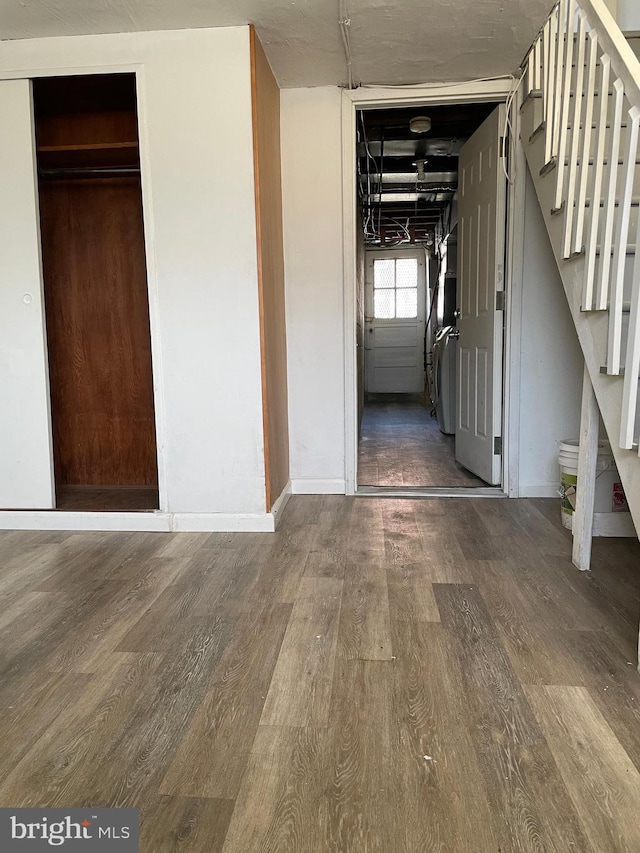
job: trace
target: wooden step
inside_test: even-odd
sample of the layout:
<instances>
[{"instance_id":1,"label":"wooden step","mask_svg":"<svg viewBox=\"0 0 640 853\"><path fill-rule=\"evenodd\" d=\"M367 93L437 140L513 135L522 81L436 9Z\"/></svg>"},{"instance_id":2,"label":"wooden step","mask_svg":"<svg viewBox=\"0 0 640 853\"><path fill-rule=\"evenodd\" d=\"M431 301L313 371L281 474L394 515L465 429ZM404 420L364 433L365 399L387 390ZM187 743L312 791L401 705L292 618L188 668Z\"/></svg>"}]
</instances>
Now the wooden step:
<instances>
[{"instance_id":1,"label":"wooden step","mask_svg":"<svg viewBox=\"0 0 640 853\"><path fill-rule=\"evenodd\" d=\"M543 121L542 106L544 99L532 98L523 114L521 128L525 152L551 241L558 260L558 266L570 304L579 306L584 284L586 258L584 252L567 260L561 260L565 244L565 217L550 217L550 211L555 203L556 180L540 176L545 157L545 147L550 141L539 128ZM597 372L592 379L597 392L602 391L607 402L603 414L606 429L611 435L614 452L619 451L620 427L620 409L624 385L624 369L620 369L614 374L607 374L608 349L607 330L611 314L603 317L601 312L586 311L578 316L573 312L580 334L580 342L589 363L594 364ZM573 112L568 114L568 120L573 126L567 136L565 154L560 161L575 163L572 145L578 125L582 128L578 156L583 163L576 180L589 179L585 194L592 198L581 239L586 242L589 238L589 221L599 201L592 188L595 167L587 168L588 161L595 162L597 158L582 157L585 117L583 101L581 114L576 122ZM636 234L630 230L621 247L625 253L623 293L618 297L628 304L632 296L626 283L632 281L636 247L626 240L636 241ZM620 354L621 368L626 360L626 338L631 316L628 305L623 305L623 327ZM640 170L637 166L634 170L633 188L629 192L636 205L632 210L640 215ZM593 131L593 125L598 123L600 103L596 101L591 125L590 150L595 153L599 133ZM631 463L638 464L638 459L632 460L626 454L619 460L621 477L628 479L631 475ZM622 178L623 172L615 166L616 156L610 155L611 126L605 140L604 157L614 162L614 177ZM602 248L597 246L598 255L593 276L596 292L603 260ZM627 130L622 130L620 153L623 158L627 149L629 120L627 116ZM608 97L605 111L613 123L616 98ZM568 198L569 166L565 174L564 197ZM605 173L605 182L601 197L608 196L607 169ZM615 195L623 199L623 190L619 182ZM555 163L550 168L557 178L559 164ZM576 195L572 194L571 203L576 203ZM601 364L605 375L598 373ZM598 242L604 243L604 236L598 238ZM618 221L620 211L614 210ZM573 109L575 100L569 106Z\"/></svg>"},{"instance_id":2,"label":"wooden step","mask_svg":"<svg viewBox=\"0 0 640 853\"><path fill-rule=\"evenodd\" d=\"M564 212L566 207L566 203L564 200L562 204L559 208L553 208L550 212L552 216L556 216ZM632 210L640 209L640 198L633 198L630 206ZM585 202L586 209L590 209L592 204L591 199L587 199ZM601 200L599 205L601 210L605 208L605 201ZM614 207L619 208L620 204L619 200L615 200ZM577 203L573 203L574 211L577 207Z\"/></svg>"},{"instance_id":3,"label":"wooden step","mask_svg":"<svg viewBox=\"0 0 640 853\"><path fill-rule=\"evenodd\" d=\"M543 134L546 129L546 122L543 122L536 127L533 132L529 137L529 144L533 143L539 136Z\"/></svg>"},{"instance_id":4,"label":"wooden step","mask_svg":"<svg viewBox=\"0 0 640 853\"><path fill-rule=\"evenodd\" d=\"M635 244L627 244L625 252L626 256L635 256L636 250ZM596 250L596 256L600 256L602 253L602 247L599 245Z\"/></svg>"},{"instance_id":5,"label":"wooden step","mask_svg":"<svg viewBox=\"0 0 640 853\"><path fill-rule=\"evenodd\" d=\"M587 308L581 307L581 313L601 313L605 311L609 312L608 311L610 306L608 305L606 309ZM623 303L623 314L630 314L631 304L628 300Z\"/></svg>"},{"instance_id":6,"label":"wooden step","mask_svg":"<svg viewBox=\"0 0 640 853\"><path fill-rule=\"evenodd\" d=\"M552 172L557 168L557 158L554 157L540 169L540 175L543 177ZM589 158L588 164L590 167L594 166L594 158ZM609 167L609 160L605 158L603 162L605 167ZM635 161L636 167L640 165L640 157L637 157ZM624 160L618 160L618 166L625 166ZM569 168L569 160L565 158L565 168ZM577 161L578 169L582 164L581 157Z\"/></svg>"},{"instance_id":7,"label":"wooden step","mask_svg":"<svg viewBox=\"0 0 640 853\"><path fill-rule=\"evenodd\" d=\"M520 106L520 112L522 113L525 109L528 104L533 100L537 100L542 98L542 90L532 90L523 100Z\"/></svg>"}]
</instances>

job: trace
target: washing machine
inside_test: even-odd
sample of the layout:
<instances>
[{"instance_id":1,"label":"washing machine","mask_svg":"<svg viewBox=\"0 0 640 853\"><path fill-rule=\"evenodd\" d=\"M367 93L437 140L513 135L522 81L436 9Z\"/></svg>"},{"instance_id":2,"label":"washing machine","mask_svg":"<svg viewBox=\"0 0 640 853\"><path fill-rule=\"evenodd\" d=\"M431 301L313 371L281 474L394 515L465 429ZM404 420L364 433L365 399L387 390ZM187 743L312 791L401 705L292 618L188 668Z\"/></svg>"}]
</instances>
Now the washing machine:
<instances>
[{"instance_id":1,"label":"washing machine","mask_svg":"<svg viewBox=\"0 0 640 853\"><path fill-rule=\"evenodd\" d=\"M455 434L456 414L456 368L457 346L459 332L454 326L448 326L440 329L436 334L432 352L433 374L433 393L432 402L435 408L440 430L446 434Z\"/></svg>"}]
</instances>

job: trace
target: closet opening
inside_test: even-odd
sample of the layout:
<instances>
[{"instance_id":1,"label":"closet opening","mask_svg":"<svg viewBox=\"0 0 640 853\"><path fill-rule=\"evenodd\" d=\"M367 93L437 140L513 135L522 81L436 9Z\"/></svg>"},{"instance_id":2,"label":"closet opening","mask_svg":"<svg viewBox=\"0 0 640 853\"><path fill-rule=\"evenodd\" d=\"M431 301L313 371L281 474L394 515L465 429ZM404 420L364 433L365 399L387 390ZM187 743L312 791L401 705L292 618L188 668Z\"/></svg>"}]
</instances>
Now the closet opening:
<instances>
[{"instance_id":1,"label":"closet opening","mask_svg":"<svg viewBox=\"0 0 640 853\"><path fill-rule=\"evenodd\" d=\"M140 172L135 73L35 78L33 86L42 254L52 422L56 502L57 510L153 510L159 508L156 438L150 328Z\"/></svg>"}]
</instances>

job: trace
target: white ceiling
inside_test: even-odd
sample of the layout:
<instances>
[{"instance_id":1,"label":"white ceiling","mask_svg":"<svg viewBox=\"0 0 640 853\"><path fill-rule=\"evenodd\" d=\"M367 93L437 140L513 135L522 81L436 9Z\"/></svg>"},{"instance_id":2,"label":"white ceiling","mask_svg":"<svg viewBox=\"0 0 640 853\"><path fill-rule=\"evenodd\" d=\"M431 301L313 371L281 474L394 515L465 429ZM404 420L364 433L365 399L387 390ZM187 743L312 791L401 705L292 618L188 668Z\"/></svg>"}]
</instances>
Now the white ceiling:
<instances>
[{"instance_id":1,"label":"white ceiling","mask_svg":"<svg viewBox=\"0 0 640 853\"><path fill-rule=\"evenodd\" d=\"M346 83L347 72L338 23L339 0L0 0L0 39L10 39L166 29L214 27L254 23L281 87L303 87ZM461 80L510 73L517 68L552 3L548 0L348 0L354 74L358 82L392 84Z\"/></svg>"}]
</instances>

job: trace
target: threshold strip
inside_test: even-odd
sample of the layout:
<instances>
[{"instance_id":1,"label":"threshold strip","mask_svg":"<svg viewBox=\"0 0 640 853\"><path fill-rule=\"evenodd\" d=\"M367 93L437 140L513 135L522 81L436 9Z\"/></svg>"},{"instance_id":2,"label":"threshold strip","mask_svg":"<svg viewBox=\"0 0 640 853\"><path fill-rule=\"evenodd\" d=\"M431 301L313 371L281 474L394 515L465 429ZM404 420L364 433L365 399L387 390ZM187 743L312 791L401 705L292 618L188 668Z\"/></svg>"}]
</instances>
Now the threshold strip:
<instances>
[{"instance_id":1,"label":"threshold strip","mask_svg":"<svg viewBox=\"0 0 640 853\"><path fill-rule=\"evenodd\" d=\"M506 498L507 494L499 487L426 487L358 486L355 493L355 497L421 498L468 497L481 498Z\"/></svg>"}]
</instances>

